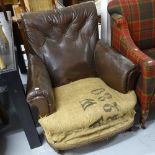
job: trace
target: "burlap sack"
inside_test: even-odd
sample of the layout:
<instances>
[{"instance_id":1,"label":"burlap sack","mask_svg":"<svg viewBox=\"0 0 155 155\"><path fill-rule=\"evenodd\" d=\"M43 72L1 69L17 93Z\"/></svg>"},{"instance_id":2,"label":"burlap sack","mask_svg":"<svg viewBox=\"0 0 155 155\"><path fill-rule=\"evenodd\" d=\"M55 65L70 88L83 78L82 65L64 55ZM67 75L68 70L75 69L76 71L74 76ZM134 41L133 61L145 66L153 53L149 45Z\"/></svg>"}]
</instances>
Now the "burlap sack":
<instances>
[{"instance_id":1,"label":"burlap sack","mask_svg":"<svg viewBox=\"0 0 155 155\"><path fill-rule=\"evenodd\" d=\"M57 107L57 111L53 114L47 117L41 118L39 122L43 128L48 142L53 146L58 149L66 149L79 146L99 139L103 139L111 136L117 133L130 127L133 123L135 114L134 107L136 103L136 96L133 90L127 94L123 94L116 91L107 86L101 79L97 78L87 78L85 79L79 80L63 86L59 87L54 90L55 94L55 99Z\"/></svg>"}]
</instances>

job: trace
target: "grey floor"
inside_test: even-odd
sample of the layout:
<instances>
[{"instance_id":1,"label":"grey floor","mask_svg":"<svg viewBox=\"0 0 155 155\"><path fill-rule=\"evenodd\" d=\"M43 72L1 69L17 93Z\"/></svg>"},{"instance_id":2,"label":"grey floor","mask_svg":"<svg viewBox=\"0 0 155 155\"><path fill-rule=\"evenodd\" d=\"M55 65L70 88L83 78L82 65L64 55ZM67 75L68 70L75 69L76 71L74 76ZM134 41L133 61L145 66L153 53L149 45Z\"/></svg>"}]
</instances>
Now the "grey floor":
<instances>
[{"instance_id":1,"label":"grey floor","mask_svg":"<svg viewBox=\"0 0 155 155\"><path fill-rule=\"evenodd\" d=\"M155 106L151 111L146 126L147 124L147 129L144 130L139 128L139 125L137 120L134 126L133 131L127 131L105 141L95 143L87 146L72 150L63 152L63 154L68 155L84 155L82 154L89 155L155 155ZM10 122L7 126L0 130L0 155L55 155L57 154L48 144L44 139L44 141L42 146L32 150L30 149L24 133L21 128L18 118L15 111L14 107L11 107L10 113ZM26 83L26 76L22 76L23 83ZM41 128L37 129L41 132ZM137 119L139 117L138 113L137 115Z\"/></svg>"}]
</instances>

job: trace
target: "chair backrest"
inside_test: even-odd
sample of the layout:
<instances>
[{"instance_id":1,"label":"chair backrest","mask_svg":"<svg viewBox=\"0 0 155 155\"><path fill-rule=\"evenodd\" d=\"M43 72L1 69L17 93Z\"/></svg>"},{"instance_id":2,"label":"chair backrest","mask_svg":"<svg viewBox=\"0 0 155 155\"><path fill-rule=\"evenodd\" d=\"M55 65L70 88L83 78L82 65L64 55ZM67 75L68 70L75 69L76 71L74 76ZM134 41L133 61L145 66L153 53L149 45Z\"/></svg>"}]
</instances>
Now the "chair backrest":
<instances>
[{"instance_id":1,"label":"chair backrest","mask_svg":"<svg viewBox=\"0 0 155 155\"><path fill-rule=\"evenodd\" d=\"M69 7L63 8L60 10L58 9L51 11L32 13L26 13L23 17L23 21L29 44L30 44L31 50L33 50L32 54L35 54L39 56L47 66L49 72L54 86L59 86L83 78L95 76L94 65L93 58L94 60L94 51L98 37L97 11L94 2L87 2L83 3Z\"/></svg>"},{"instance_id":2,"label":"chair backrest","mask_svg":"<svg viewBox=\"0 0 155 155\"><path fill-rule=\"evenodd\" d=\"M25 11L32 12L39 11L50 10L54 8L55 6L55 0L20 0L20 2L23 7Z\"/></svg>"},{"instance_id":3,"label":"chair backrest","mask_svg":"<svg viewBox=\"0 0 155 155\"><path fill-rule=\"evenodd\" d=\"M111 15L115 13L117 13L123 15L127 20L130 32L131 35L136 45L140 47L142 49L152 48L155 47L155 0L112 0L110 3L109 1L108 10Z\"/></svg>"}]
</instances>

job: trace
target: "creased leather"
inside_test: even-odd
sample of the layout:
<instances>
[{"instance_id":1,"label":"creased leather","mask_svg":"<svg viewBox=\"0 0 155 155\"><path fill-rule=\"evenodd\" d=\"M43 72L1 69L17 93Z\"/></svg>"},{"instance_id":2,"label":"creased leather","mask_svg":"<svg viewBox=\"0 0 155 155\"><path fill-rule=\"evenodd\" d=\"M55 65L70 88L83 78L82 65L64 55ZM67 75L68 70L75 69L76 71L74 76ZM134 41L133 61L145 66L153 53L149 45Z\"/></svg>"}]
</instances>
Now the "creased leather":
<instances>
[{"instance_id":1,"label":"creased leather","mask_svg":"<svg viewBox=\"0 0 155 155\"><path fill-rule=\"evenodd\" d=\"M43 12L31 13L27 13L23 15L24 23L29 43L33 50L42 60L46 65L48 70L54 87L60 86L77 80L83 78L95 76L94 66L93 61L93 55L97 40L98 40L98 31L97 16L97 12L94 3L90 2L64 8L60 10L56 10Z\"/></svg>"},{"instance_id":2,"label":"creased leather","mask_svg":"<svg viewBox=\"0 0 155 155\"><path fill-rule=\"evenodd\" d=\"M32 105L38 107L40 116L51 114L55 110L54 95L53 97L52 87L56 87L81 79L91 77L96 77L98 72L98 76L100 77L108 84L113 88L119 91L124 93L133 88L134 82L136 75L136 69L135 65L121 55L117 54L111 49L106 45L101 43L100 40L98 43L98 31L97 14L95 5L91 2L85 3L64 8L60 10L48 11L32 13L27 13L23 15L23 24L25 28L26 36L28 41L26 43L28 51L29 69L28 78L27 101ZM94 50L95 52L95 58L94 55Z\"/></svg>"},{"instance_id":3,"label":"creased leather","mask_svg":"<svg viewBox=\"0 0 155 155\"><path fill-rule=\"evenodd\" d=\"M48 115L49 114L55 111L54 97L52 89L51 81L50 79L46 68L39 57L31 54L28 55L29 65L28 76L27 93L27 101L28 103L37 107L39 111L39 115L42 116Z\"/></svg>"},{"instance_id":4,"label":"creased leather","mask_svg":"<svg viewBox=\"0 0 155 155\"><path fill-rule=\"evenodd\" d=\"M139 69L138 65L133 64L132 62L117 52L116 52L106 44L101 41L98 41L95 51L95 63L96 69L98 76L102 78L104 82L106 82L109 86L118 91L123 93L127 93L130 90L134 89L137 78L139 74Z\"/></svg>"}]
</instances>

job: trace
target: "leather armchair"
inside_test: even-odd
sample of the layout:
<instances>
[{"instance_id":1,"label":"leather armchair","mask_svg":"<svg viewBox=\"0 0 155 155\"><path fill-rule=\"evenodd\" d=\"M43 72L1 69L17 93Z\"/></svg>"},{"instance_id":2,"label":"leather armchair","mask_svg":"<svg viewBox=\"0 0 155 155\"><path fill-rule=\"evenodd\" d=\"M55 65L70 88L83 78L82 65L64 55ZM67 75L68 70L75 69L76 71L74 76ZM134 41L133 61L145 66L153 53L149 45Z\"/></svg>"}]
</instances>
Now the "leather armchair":
<instances>
[{"instance_id":1,"label":"leather armchair","mask_svg":"<svg viewBox=\"0 0 155 155\"><path fill-rule=\"evenodd\" d=\"M100 77L104 81L112 88L122 93L126 93L133 89L139 72L138 66L134 64L126 58L112 49L98 38L98 32L97 13L96 8L93 2L89 2L64 8L60 10L31 13L25 13L22 18L26 36L28 43L28 60L29 62L28 71L27 100L30 105L38 108L41 117L53 114L57 111L56 104L56 100L54 90L55 88L59 88L72 82L91 77Z\"/></svg>"},{"instance_id":2,"label":"leather armchair","mask_svg":"<svg viewBox=\"0 0 155 155\"><path fill-rule=\"evenodd\" d=\"M66 19L58 18L54 12L50 11L42 13L27 13L23 15L23 20L28 41L30 47L28 51L29 69L28 77L27 98L28 104L37 106L40 112L41 116L46 115L51 113L55 110L53 93L51 92L51 88L54 88L83 78L100 76L105 82L113 88L123 93L126 93L134 88L134 82L138 74L138 66L135 66L133 63L123 56L115 52L104 43L98 39L98 32L96 10L93 5L88 3L88 10L92 8L92 14L88 15L86 13L83 17L83 7L87 5L87 3L80 8L75 9L76 16L79 17L78 21L71 19L73 15L69 13L69 8L62 10L61 15L66 14ZM53 20L55 16L58 20ZM43 101L39 101L41 97ZM49 19L45 18L49 17ZM40 105L42 106L40 109Z\"/></svg>"},{"instance_id":3,"label":"leather armchair","mask_svg":"<svg viewBox=\"0 0 155 155\"><path fill-rule=\"evenodd\" d=\"M98 40L97 44L96 42L96 47L94 51L95 55L94 56L94 64L93 68L95 69L94 74L95 75L90 75L90 77L99 77L115 90L117 90L122 93L126 93L129 91L134 89L137 78L139 74L139 67L135 65L130 61L126 58L120 54L116 52L106 44L100 40ZM52 90L51 89L54 85L54 80L52 81L45 65L41 59L36 55L34 55L30 53L28 58L29 62L28 69L29 67L28 73L27 94L27 102L31 105L29 106L33 106L37 107L40 116L45 116L51 114L55 112L54 95ZM86 76L85 75L82 77L77 77L77 79L83 78ZM66 77L61 77L63 82L64 81ZM67 82L63 83L66 84L72 81L68 81L68 79L67 78ZM59 86L61 86L56 84L55 83L55 87Z\"/></svg>"},{"instance_id":4,"label":"leather armchair","mask_svg":"<svg viewBox=\"0 0 155 155\"><path fill-rule=\"evenodd\" d=\"M141 125L144 129L145 120L147 119L150 105L155 103L155 93L154 95L155 87L155 51L154 49L155 45L154 32L155 28L153 23L155 22L154 13L155 15L154 5L155 1L149 0L145 1L137 0L129 1L131 0L122 1L124 0L112 0L108 6L108 10L111 17L112 40L112 47L121 53L128 58L134 63L139 65L141 74L136 85L136 92L140 102L141 106Z\"/></svg>"}]
</instances>

